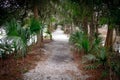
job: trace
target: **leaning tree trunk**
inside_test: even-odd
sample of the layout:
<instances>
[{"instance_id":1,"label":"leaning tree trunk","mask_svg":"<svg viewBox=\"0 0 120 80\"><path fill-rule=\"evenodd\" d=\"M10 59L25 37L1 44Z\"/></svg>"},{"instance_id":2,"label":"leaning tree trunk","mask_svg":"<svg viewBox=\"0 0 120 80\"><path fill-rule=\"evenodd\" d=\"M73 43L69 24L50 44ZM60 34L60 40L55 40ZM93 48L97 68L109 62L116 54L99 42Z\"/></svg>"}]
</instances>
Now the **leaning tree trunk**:
<instances>
[{"instance_id":1,"label":"leaning tree trunk","mask_svg":"<svg viewBox=\"0 0 120 80\"><path fill-rule=\"evenodd\" d=\"M113 38L113 28L111 28L108 26L107 34L105 43L105 47L109 50L112 50Z\"/></svg>"}]
</instances>

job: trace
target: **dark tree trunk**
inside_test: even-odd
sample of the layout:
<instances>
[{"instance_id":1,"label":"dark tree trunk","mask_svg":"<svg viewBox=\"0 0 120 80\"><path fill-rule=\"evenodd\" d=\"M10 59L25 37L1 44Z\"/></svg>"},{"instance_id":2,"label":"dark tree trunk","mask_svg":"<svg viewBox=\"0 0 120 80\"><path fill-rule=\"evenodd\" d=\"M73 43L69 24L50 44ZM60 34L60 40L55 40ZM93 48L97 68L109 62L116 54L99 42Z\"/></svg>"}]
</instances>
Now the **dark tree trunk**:
<instances>
[{"instance_id":1,"label":"dark tree trunk","mask_svg":"<svg viewBox=\"0 0 120 80\"><path fill-rule=\"evenodd\" d=\"M112 50L113 38L113 28L111 28L108 26L107 34L105 43L105 47L109 50Z\"/></svg>"},{"instance_id":2,"label":"dark tree trunk","mask_svg":"<svg viewBox=\"0 0 120 80\"><path fill-rule=\"evenodd\" d=\"M40 37L41 35L41 42L43 42L43 31L42 29L40 35L41 33Z\"/></svg>"},{"instance_id":3,"label":"dark tree trunk","mask_svg":"<svg viewBox=\"0 0 120 80\"><path fill-rule=\"evenodd\" d=\"M48 27L49 34L50 38L51 41L52 39L52 33L51 35L52 31L52 27L51 23Z\"/></svg>"},{"instance_id":4,"label":"dark tree trunk","mask_svg":"<svg viewBox=\"0 0 120 80\"><path fill-rule=\"evenodd\" d=\"M37 34L37 45L42 47L43 43L42 45L42 38L43 40L42 35L42 31L39 31ZM35 2L33 8L34 15L34 18L38 20L39 20L38 11L38 6Z\"/></svg>"},{"instance_id":5,"label":"dark tree trunk","mask_svg":"<svg viewBox=\"0 0 120 80\"><path fill-rule=\"evenodd\" d=\"M88 25L87 18L86 16L83 20L83 30L87 35L88 33Z\"/></svg>"},{"instance_id":6,"label":"dark tree trunk","mask_svg":"<svg viewBox=\"0 0 120 80\"><path fill-rule=\"evenodd\" d=\"M94 37L95 31L95 29L93 17L91 18L90 27L90 41L92 41Z\"/></svg>"},{"instance_id":7,"label":"dark tree trunk","mask_svg":"<svg viewBox=\"0 0 120 80\"><path fill-rule=\"evenodd\" d=\"M116 26L115 31L116 29L116 36L120 36L120 26Z\"/></svg>"},{"instance_id":8,"label":"dark tree trunk","mask_svg":"<svg viewBox=\"0 0 120 80\"><path fill-rule=\"evenodd\" d=\"M98 28L99 26L98 21L99 17L98 19L99 15L99 12L98 15L94 18L96 19L95 22L95 31L97 35L99 33Z\"/></svg>"},{"instance_id":9,"label":"dark tree trunk","mask_svg":"<svg viewBox=\"0 0 120 80\"><path fill-rule=\"evenodd\" d=\"M36 19L39 19L38 12L38 7L35 3L34 6L33 10L34 14L34 18Z\"/></svg>"}]
</instances>

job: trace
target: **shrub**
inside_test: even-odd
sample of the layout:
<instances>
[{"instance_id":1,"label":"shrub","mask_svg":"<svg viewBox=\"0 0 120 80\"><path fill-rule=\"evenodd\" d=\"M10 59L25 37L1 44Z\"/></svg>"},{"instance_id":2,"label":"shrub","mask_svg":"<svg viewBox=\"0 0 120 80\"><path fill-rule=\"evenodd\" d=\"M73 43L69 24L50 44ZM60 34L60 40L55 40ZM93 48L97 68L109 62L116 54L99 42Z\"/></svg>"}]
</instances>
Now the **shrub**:
<instances>
[{"instance_id":1,"label":"shrub","mask_svg":"<svg viewBox=\"0 0 120 80\"><path fill-rule=\"evenodd\" d=\"M30 37L28 36L30 36L29 29L25 29L22 27L21 26L17 21L18 20L12 19L11 21L7 22L6 23L5 28L7 36L6 39L5 37L3 42L1 42L2 47L1 48L3 52L2 55L8 53L8 54L11 53L17 53L15 54L21 53L22 56L25 56L27 52L27 41L28 41ZM9 49L11 50L8 50Z\"/></svg>"},{"instance_id":2,"label":"shrub","mask_svg":"<svg viewBox=\"0 0 120 80\"><path fill-rule=\"evenodd\" d=\"M37 20L33 18L31 18L30 23L30 29L31 33L36 33L40 32L41 28L42 30L42 25L39 20Z\"/></svg>"}]
</instances>

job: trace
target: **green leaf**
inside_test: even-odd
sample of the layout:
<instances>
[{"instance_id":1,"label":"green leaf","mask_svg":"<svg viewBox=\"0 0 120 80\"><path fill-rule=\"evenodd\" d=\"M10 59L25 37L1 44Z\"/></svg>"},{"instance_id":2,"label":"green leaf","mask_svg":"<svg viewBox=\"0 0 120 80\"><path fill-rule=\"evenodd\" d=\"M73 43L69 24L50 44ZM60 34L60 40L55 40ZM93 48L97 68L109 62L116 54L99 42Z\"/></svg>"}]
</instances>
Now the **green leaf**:
<instances>
[{"instance_id":1,"label":"green leaf","mask_svg":"<svg viewBox=\"0 0 120 80\"><path fill-rule=\"evenodd\" d=\"M33 18L31 18L30 29L32 33L38 33L42 28L42 26L40 22L38 22L40 21Z\"/></svg>"}]
</instances>

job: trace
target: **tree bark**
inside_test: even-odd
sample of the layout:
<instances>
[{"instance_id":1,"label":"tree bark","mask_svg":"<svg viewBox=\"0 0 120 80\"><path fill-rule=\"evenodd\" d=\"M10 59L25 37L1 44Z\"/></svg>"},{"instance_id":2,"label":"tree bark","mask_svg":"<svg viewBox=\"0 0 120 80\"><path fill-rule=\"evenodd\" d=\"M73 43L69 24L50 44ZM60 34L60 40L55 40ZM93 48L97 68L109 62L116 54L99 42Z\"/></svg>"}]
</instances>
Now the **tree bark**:
<instances>
[{"instance_id":1,"label":"tree bark","mask_svg":"<svg viewBox=\"0 0 120 80\"><path fill-rule=\"evenodd\" d=\"M120 36L120 26L118 26L115 28L116 32L116 36Z\"/></svg>"},{"instance_id":2,"label":"tree bark","mask_svg":"<svg viewBox=\"0 0 120 80\"><path fill-rule=\"evenodd\" d=\"M53 29L52 28L52 24L50 23L49 27L48 25L48 30L50 38L51 41L52 39L52 33Z\"/></svg>"},{"instance_id":3,"label":"tree bark","mask_svg":"<svg viewBox=\"0 0 120 80\"><path fill-rule=\"evenodd\" d=\"M97 16L95 16L95 30L96 34L99 34L98 28L99 26L98 22L99 20L98 16L99 18L99 12Z\"/></svg>"},{"instance_id":4,"label":"tree bark","mask_svg":"<svg viewBox=\"0 0 120 80\"><path fill-rule=\"evenodd\" d=\"M86 16L83 20L83 30L87 35L88 33L88 25L87 18Z\"/></svg>"},{"instance_id":5,"label":"tree bark","mask_svg":"<svg viewBox=\"0 0 120 80\"><path fill-rule=\"evenodd\" d=\"M90 41L92 41L95 33L95 28L94 23L93 16L92 16L90 24Z\"/></svg>"},{"instance_id":6,"label":"tree bark","mask_svg":"<svg viewBox=\"0 0 120 80\"><path fill-rule=\"evenodd\" d=\"M42 39L41 32L40 30L37 34L37 44L38 46L43 47Z\"/></svg>"},{"instance_id":7,"label":"tree bark","mask_svg":"<svg viewBox=\"0 0 120 80\"><path fill-rule=\"evenodd\" d=\"M113 28L111 28L108 26L107 34L105 43L105 47L109 50L112 50L113 38Z\"/></svg>"},{"instance_id":8,"label":"tree bark","mask_svg":"<svg viewBox=\"0 0 120 80\"><path fill-rule=\"evenodd\" d=\"M38 44L41 48L43 46L42 41L42 32L40 30L37 34L37 46ZM34 15L34 18L37 20L39 20L38 10L38 6L35 2L33 8Z\"/></svg>"},{"instance_id":9,"label":"tree bark","mask_svg":"<svg viewBox=\"0 0 120 80\"><path fill-rule=\"evenodd\" d=\"M34 18L38 20L39 19L38 12L38 7L35 3L34 6L33 10L34 14Z\"/></svg>"}]
</instances>

